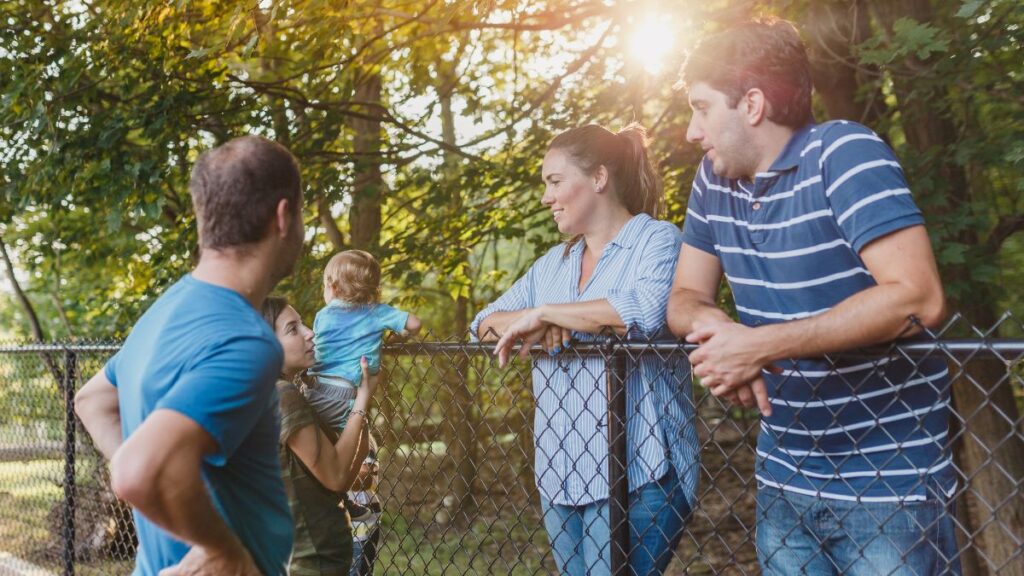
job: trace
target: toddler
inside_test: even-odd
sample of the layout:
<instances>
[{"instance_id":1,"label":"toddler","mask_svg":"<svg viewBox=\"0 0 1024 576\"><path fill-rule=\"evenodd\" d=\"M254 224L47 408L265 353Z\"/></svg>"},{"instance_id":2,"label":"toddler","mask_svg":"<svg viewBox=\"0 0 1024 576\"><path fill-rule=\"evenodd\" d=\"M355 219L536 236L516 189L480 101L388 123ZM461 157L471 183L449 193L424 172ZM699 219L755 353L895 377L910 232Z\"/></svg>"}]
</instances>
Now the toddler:
<instances>
[{"instance_id":1,"label":"toddler","mask_svg":"<svg viewBox=\"0 0 1024 576\"><path fill-rule=\"evenodd\" d=\"M380 266L370 253L359 250L347 250L334 255L324 270L324 298L326 306L317 313L313 327L317 362L310 371L316 383L308 390L308 399L326 425L340 432L347 422L362 375L360 357L367 357L370 373L376 374L380 367L380 349L384 332L389 329L403 336L415 334L420 328L420 320L414 315L380 303Z\"/></svg>"},{"instance_id":2,"label":"toddler","mask_svg":"<svg viewBox=\"0 0 1024 576\"><path fill-rule=\"evenodd\" d=\"M306 388L306 397L324 424L340 433L348 421L362 376L360 359L366 356L371 374L376 374L380 367L380 349L384 332L390 330L404 337L414 334L421 328L420 320L414 315L379 302L380 296L380 266L370 253L359 250L347 250L334 255L324 270L324 298L326 306L317 313L313 327L317 362L309 372L313 379L312 385ZM354 522L365 521L373 515L371 510L346 498L344 504Z\"/></svg>"}]
</instances>

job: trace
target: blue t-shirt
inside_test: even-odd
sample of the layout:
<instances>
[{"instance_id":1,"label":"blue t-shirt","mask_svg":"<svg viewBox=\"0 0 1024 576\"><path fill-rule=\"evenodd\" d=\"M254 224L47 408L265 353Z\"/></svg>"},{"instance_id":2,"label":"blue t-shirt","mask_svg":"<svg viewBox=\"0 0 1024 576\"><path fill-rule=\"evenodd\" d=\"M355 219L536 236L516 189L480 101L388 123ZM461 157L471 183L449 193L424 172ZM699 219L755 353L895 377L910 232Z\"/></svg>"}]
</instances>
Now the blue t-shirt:
<instances>
[{"instance_id":1,"label":"blue t-shirt","mask_svg":"<svg viewBox=\"0 0 1024 576\"><path fill-rule=\"evenodd\" d=\"M719 258L732 291L740 321L748 327L782 322L820 315L853 295L877 284L859 255L864 246L887 234L924 223L896 157L879 136L857 122L835 121L798 129L768 172L757 174L753 181L729 180L715 176L706 157L692 185L684 231L684 242ZM950 495L955 488L948 433L949 409L949 381L947 368L939 357L912 362L896 355L866 360L833 361L821 358L779 363L783 374L764 373L773 409L772 416L763 418L758 444L757 480L764 484L793 492L837 499L882 502L924 500L934 482Z\"/></svg>"},{"instance_id":2,"label":"blue t-shirt","mask_svg":"<svg viewBox=\"0 0 1024 576\"><path fill-rule=\"evenodd\" d=\"M120 350L105 366L106 377L117 387L123 438L133 433L154 410L172 409L197 423L216 440L217 451L203 459L202 474L214 506L253 557L265 575L284 575L293 540L293 522L281 476L277 448L280 423L276 382L284 356L274 333L256 310L239 293L185 276L160 297L138 321ZM134 575L154 576L163 568L177 564L190 548L136 512L134 516L139 540Z\"/></svg>"},{"instance_id":3,"label":"blue t-shirt","mask_svg":"<svg viewBox=\"0 0 1024 576\"><path fill-rule=\"evenodd\" d=\"M366 356L372 372L379 370L381 338L385 330L400 332L404 330L409 314L385 304L361 305L349 305L335 298L317 313L313 326L317 363L312 373L341 377L359 386L362 374L359 359Z\"/></svg>"}]
</instances>

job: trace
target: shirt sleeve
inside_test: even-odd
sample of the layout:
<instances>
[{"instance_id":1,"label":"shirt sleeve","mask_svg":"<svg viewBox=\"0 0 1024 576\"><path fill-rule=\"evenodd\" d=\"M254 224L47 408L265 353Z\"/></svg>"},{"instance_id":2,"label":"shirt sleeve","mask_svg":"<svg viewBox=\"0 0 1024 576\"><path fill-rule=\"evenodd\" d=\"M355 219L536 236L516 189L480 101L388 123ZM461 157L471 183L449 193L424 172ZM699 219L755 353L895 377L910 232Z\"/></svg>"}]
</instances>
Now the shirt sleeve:
<instances>
[{"instance_id":1,"label":"shirt sleeve","mask_svg":"<svg viewBox=\"0 0 1024 576\"><path fill-rule=\"evenodd\" d=\"M283 446L293 434L306 427L316 424L311 407L294 384L283 380L278 382L277 386L279 398L281 419L280 442Z\"/></svg>"},{"instance_id":2,"label":"shirt sleeve","mask_svg":"<svg viewBox=\"0 0 1024 576\"><path fill-rule=\"evenodd\" d=\"M117 387L117 378L116 373L117 365L119 361L120 351L118 351L107 361L103 368L104 374L108 381L115 387Z\"/></svg>"},{"instance_id":3,"label":"shirt sleeve","mask_svg":"<svg viewBox=\"0 0 1024 576\"><path fill-rule=\"evenodd\" d=\"M536 261L525 274L520 278L503 294L496 300L487 306L476 315L470 326L471 335L475 339L479 338L478 331L480 323L490 315L497 312L505 312L522 310L531 307L534 301L534 278L536 274Z\"/></svg>"},{"instance_id":4,"label":"shirt sleeve","mask_svg":"<svg viewBox=\"0 0 1024 576\"><path fill-rule=\"evenodd\" d=\"M379 304L374 311L374 312L381 326L396 332L402 332L405 328L410 313L398 309L386 304Z\"/></svg>"},{"instance_id":5,"label":"shirt sleeve","mask_svg":"<svg viewBox=\"0 0 1024 576\"><path fill-rule=\"evenodd\" d=\"M714 245L713 233L708 221L705 209L705 196L707 192L707 175L710 168L710 162L705 158L701 163L694 178L689 196L684 224L682 242L711 254L717 256Z\"/></svg>"},{"instance_id":6,"label":"shirt sleeve","mask_svg":"<svg viewBox=\"0 0 1024 576\"><path fill-rule=\"evenodd\" d=\"M639 276L625 287L609 289L607 297L608 301L618 314L627 328L627 335L633 335L638 332L642 336L651 337L657 334L665 326L667 302L673 280L681 242L681 235L676 227L666 222L655 222L657 227L639 255Z\"/></svg>"},{"instance_id":7,"label":"shirt sleeve","mask_svg":"<svg viewBox=\"0 0 1024 576\"><path fill-rule=\"evenodd\" d=\"M913 200L901 167L893 152L880 137L866 127L853 123L844 123L831 126L823 137L820 160L823 184L826 196L835 218L844 236L856 252L875 239L904 228L925 223L923 217Z\"/></svg>"},{"instance_id":8,"label":"shirt sleeve","mask_svg":"<svg viewBox=\"0 0 1024 576\"><path fill-rule=\"evenodd\" d=\"M264 338L252 336L235 336L219 344L197 359L189 370L180 376L171 389L157 404L155 408L174 410L193 420L212 436L218 449L204 459L213 466L223 466L244 440L267 409L273 409L272 402L276 402L275 385L282 363L282 353L279 346Z\"/></svg>"},{"instance_id":9,"label":"shirt sleeve","mask_svg":"<svg viewBox=\"0 0 1024 576\"><path fill-rule=\"evenodd\" d=\"M319 310L316 314L314 318L313 327L312 327L315 334L321 333L325 327L325 324L327 320L327 315L328 311L327 307L326 307Z\"/></svg>"}]
</instances>

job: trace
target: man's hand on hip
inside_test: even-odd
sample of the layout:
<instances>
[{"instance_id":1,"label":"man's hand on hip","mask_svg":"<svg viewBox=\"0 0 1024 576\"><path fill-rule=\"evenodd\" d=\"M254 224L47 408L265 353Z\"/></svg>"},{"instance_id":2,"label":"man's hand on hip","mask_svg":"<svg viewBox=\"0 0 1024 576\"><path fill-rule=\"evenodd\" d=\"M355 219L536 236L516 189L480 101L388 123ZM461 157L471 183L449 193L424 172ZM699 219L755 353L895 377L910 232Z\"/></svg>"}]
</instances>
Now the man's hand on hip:
<instances>
[{"instance_id":1,"label":"man's hand on hip","mask_svg":"<svg viewBox=\"0 0 1024 576\"><path fill-rule=\"evenodd\" d=\"M158 576L262 576L260 571L256 566L249 552L238 542L232 551L214 551L201 546L193 546L177 565L165 569L160 572Z\"/></svg>"}]
</instances>

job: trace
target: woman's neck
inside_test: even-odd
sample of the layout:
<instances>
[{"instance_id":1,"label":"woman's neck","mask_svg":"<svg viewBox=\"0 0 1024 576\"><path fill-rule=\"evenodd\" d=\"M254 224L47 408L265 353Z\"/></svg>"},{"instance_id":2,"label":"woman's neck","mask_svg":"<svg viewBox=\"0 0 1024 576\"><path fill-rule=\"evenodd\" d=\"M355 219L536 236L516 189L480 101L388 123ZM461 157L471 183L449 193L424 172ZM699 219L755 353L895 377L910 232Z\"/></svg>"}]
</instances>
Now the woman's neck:
<instances>
[{"instance_id":1,"label":"woman's neck","mask_svg":"<svg viewBox=\"0 0 1024 576\"><path fill-rule=\"evenodd\" d=\"M614 239L629 220L633 217L624 206L617 205L611 212L596 219L597 223L591 226L589 231L584 232L583 236L587 250L596 256L600 256L605 246Z\"/></svg>"},{"instance_id":2,"label":"woman's neck","mask_svg":"<svg viewBox=\"0 0 1024 576\"><path fill-rule=\"evenodd\" d=\"M282 369L281 378L282 379L290 382L294 381L296 376L300 373L300 370L288 370Z\"/></svg>"}]
</instances>

